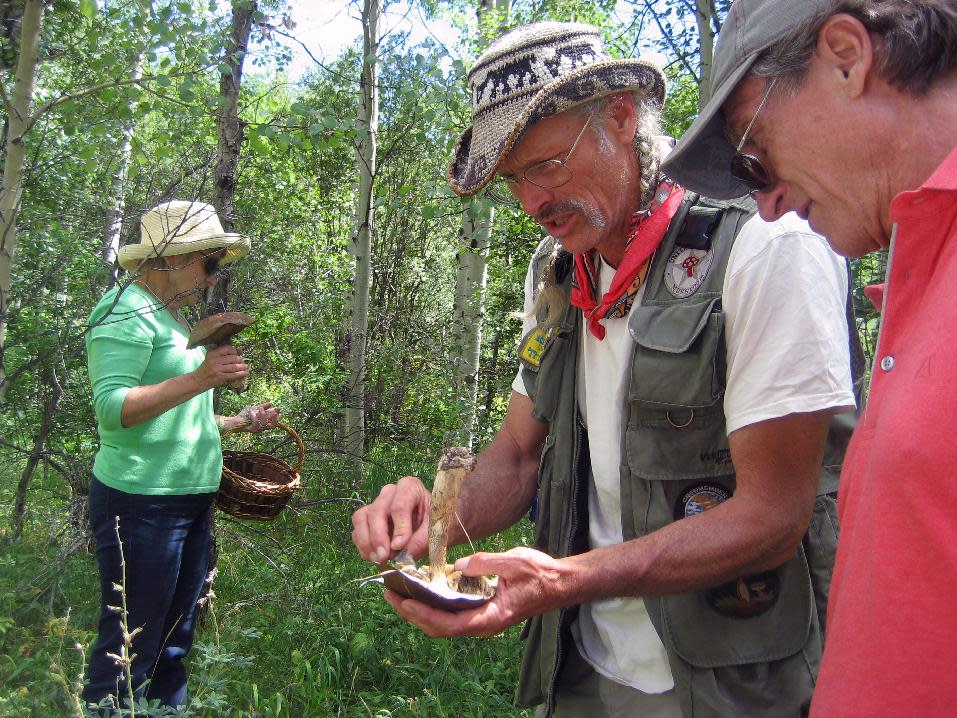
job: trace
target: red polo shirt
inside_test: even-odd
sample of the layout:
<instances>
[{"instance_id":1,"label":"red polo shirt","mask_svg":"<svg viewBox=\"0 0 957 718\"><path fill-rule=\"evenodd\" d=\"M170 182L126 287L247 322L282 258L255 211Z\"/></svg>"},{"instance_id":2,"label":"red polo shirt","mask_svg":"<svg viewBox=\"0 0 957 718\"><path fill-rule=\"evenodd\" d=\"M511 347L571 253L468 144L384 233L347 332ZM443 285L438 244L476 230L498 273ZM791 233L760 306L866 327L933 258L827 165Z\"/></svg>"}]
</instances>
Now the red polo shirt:
<instances>
[{"instance_id":1,"label":"red polo shirt","mask_svg":"<svg viewBox=\"0 0 957 718\"><path fill-rule=\"evenodd\" d=\"M882 325L873 367L868 405L848 450L839 491L840 538L829 603L825 654L812 706L813 718L938 717L957 716L957 147L918 190L900 193L891 206L891 219L897 226L884 295Z\"/></svg>"}]
</instances>

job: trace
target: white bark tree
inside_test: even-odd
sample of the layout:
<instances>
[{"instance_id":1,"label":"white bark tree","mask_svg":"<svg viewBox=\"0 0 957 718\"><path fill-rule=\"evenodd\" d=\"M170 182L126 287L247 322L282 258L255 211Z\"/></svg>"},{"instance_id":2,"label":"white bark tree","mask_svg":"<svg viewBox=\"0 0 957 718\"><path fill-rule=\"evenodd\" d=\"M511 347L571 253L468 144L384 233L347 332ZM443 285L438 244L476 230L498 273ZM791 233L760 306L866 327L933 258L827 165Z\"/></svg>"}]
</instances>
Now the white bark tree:
<instances>
[{"instance_id":1,"label":"white bark tree","mask_svg":"<svg viewBox=\"0 0 957 718\"><path fill-rule=\"evenodd\" d=\"M459 247L456 258L457 268L453 313L454 332L453 357L453 381L461 408L457 443L466 446L473 445L476 426L478 378L479 373L487 275L487 263L495 208L488 206L480 207L469 200L464 200L459 236ZM510 10L510 0L480 0L477 11L480 32L485 40L481 45L486 46L504 25Z\"/></svg>"},{"instance_id":2,"label":"white bark tree","mask_svg":"<svg viewBox=\"0 0 957 718\"><path fill-rule=\"evenodd\" d=\"M113 204L109 209L104 226L102 259L111 269L108 286L112 287L116 282L118 273L116 261L120 244L122 224L126 200L126 184L131 155L135 122L133 109L135 105L134 100L130 105L130 118L123 128L120 143L117 165L113 173L111 183ZM137 58L133 68L132 76L136 81L142 78L144 56L140 54Z\"/></svg>"},{"instance_id":3,"label":"white bark tree","mask_svg":"<svg viewBox=\"0 0 957 718\"><path fill-rule=\"evenodd\" d=\"M13 89L10 97L3 89L2 100L8 121L3 177L0 183L0 404L4 400L7 388L6 375L3 358L11 297L12 279L12 265L16 250L17 236L17 215L22 194L22 181L25 153L25 136L32 125L31 113L38 62L38 50L45 4L42 0L26 0L21 23L20 43Z\"/></svg>"},{"instance_id":4,"label":"white bark tree","mask_svg":"<svg viewBox=\"0 0 957 718\"><path fill-rule=\"evenodd\" d=\"M715 12L714 0L695 0L695 18L698 30L699 38L699 107L703 107L709 99L715 35L712 24L712 18Z\"/></svg>"},{"instance_id":5,"label":"white bark tree","mask_svg":"<svg viewBox=\"0 0 957 718\"><path fill-rule=\"evenodd\" d=\"M377 56L379 44L378 26L382 9L382 0L364 0L362 9L363 51L357 119L357 141L356 152L359 181L354 217L354 224L349 250L354 262L354 278L346 303L344 343L347 377L344 389L343 445L355 484L362 477L365 437L365 378L371 269L371 249L374 226L374 181L376 173L376 158L379 106L379 96Z\"/></svg>"}]
</instances>

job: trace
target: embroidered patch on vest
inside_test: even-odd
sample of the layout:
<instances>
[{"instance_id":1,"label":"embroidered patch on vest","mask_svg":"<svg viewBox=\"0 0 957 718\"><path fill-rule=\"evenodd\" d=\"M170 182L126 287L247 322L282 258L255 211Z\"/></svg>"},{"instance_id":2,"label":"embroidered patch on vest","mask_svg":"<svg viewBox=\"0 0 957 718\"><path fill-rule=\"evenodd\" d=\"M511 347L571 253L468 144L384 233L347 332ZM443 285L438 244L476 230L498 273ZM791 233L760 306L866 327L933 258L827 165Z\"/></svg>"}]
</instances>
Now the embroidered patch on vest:
<instances>
[{"instance_id":1,"label":"embroidered patch on vest","mask_svg":"<svg viewBox=\"0 0 957 718\"><path fill-rule=\"evenodd\" d=\"M769 610L777 600L780 594L780 579L773 570L743 577L704 591L704 597L709 606L722 615L735 618L748 618L757 616ZM732 492L719 483L703 483L694 486L683 493L675 505L674 514L676 520L696 515L715 507L730 497Z\"/></svg>"},{"instance_id":2,"label":"embroidered patch on vest","mask_svg":"<svg viewBox=\"0 0 957 718\"><path fill-rule=\"evenodd\" d=\"M707 483L697 485L682 494L675 507L674 516L676 520L698 514L716 506L730 497L731 493L723 485Z\"/></svg>"},{"instance_id":3,"label":"embroidered patch on vest","mask_svg":"<svg viewBox=\"0 0 957 718\"><path fill-rule=\"evenodd\" d=\"M539 369L543 357L549 346L550 340L550 332L536 325L523 339L520 344L518 352L519 359L526 365L535 370Z\"/></svg>"},{"instance_id":4,"label":"embroidered patch on vest","mask_svg":"<svg viewBox=\"0 0 957 718\"><path fill-rule=\"evenodd\" d=\"M668 259L664 277L664 283L669 292L677 298L685 298L694 294L701 285L709 272L714 260L714 253L712 249L700 250L680 246L675 248Z\"/></svg>"},{"instance_id":5,"label":"embroidered patch on vest","mask_svg":"<svg viewBox=\"0 0 957 718\"><path fill-rule=\"evenodd\" d=\"M706 591L705 599L712 608L723 615L735 618L750 618L763 614L775 604L780 594L780 579L773 570L743 577Z\"/></svg>"}]
</instances>

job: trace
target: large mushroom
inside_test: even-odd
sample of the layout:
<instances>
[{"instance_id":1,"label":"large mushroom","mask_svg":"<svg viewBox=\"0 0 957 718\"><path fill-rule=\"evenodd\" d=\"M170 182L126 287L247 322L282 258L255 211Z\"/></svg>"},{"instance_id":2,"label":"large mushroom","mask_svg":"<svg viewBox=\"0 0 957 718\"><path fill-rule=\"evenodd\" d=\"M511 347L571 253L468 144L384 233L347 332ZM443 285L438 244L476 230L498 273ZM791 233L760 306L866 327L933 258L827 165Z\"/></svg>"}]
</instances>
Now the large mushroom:
<instances>
[{"instance_id":1,"label":"large mushroom","mask_svg":"<svg viewBox=\"0 0 957 718\"><path fill-rule=\"evenodd\" d=\"M464 576L446 563L449 528L454 517L459 492L462 484L474 467L475 459L467 448L453 447L445 450L440 458L433 487L428 527L429 566L416 567L414 562L397 557L393 561L379 564L380 576L387 587L405 597L416 599L436 608L451 611L458 611L477 607L488 601L494 595L496 578Z\"/></svg>"},{"instance_id":2,"label":"large mushroom","mask_svg":"<svg viewBox=\"0 0 957 718\"><path fill-rule=\"evenodd\" d=\"M255 322L253 318L241 312L223 312L205 317L194 326L188 337L187 348L191 349L200 346L205 346L212 348L231 343L231 338L242 330ZM245 391L248 387L248 377L230 380L226 385L238 392Z\"/></svg>"}]
</instances>

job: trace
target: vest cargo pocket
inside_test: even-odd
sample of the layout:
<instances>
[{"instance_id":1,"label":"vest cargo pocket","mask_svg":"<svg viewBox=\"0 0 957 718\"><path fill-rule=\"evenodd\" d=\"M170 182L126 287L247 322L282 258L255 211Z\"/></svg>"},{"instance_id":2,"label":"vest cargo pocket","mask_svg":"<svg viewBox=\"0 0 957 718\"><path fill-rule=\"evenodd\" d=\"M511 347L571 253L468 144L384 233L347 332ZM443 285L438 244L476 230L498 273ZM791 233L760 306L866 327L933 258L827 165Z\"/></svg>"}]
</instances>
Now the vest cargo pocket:
<instances>
[{"instance_id":1,"label":"vest cargo pocket","mask_svg":"<svg viewBox=\"0 0 957 718\"><path fill-rule=\"evenodd\" d=\"M642 307L633 314L630 328L637 338L630 386L625 445L626 456L632 475L647 480L682 480L705 479L733 473L727 439L723 405L725 367L723 335L724 315L714 310L719 299L713 298L696 304Z\"/></svg>"},{"instance_id":2,"label":"vest cargo pocket","mask_svg":"<svg viewBox=\"0 0 957 718\"><path fill-rule=\"evenodd\" d=\"M649 407L675 406L697 408L712 407L719 403L724 394L725 356L723 337L724 315L718 310L720 299L712 296L695 303L642 305L634 311L629 321L629 329L636 342L629 397L633 401ZM685 423L681 416L673 416L674 424Z\"/></svg>"},{"instance_id":3,"label":"vest cargo pocket","mask_svg":"<svg viewBox=\"0 0 957 718\"><path fill-rule=\"evenodd\" d=\"M768 588L775 593L771 606L756 615L738 617L720 612L713 591L703 591L662 597L660 604L663 639L683 661L698 667L718 667L775 661L795 654L806 644L811 627L813 596L803 549L799 548L793 558L767 575L774 576L775 586ZM758 600L755 589L761 583L753 580L742 590L751 591L751 600ZM727 585L731 591L736 582Z\"/></svg>"},{"instance_id":4,"label":"vest cargo pocket","mask_svg":"<svg viewBox=\"0 0 957 718\"><path fill-rule=\"evenodd\" d=\"M646 603L658 631L669 652L694 668L716 668L770 663L798 654L807 643L812 626L816 629L814 598L807 560L803 548L799 546L790 560L773 570L745 576L705 590L662 596ZM682 482L673 481L635 482L647 488L646 518L643 529L652 531L674 521L695 521L695 514L709 510L733 496L736 487L734 475L730 475L702 481Z\"/></svg>"}]
</instances>

